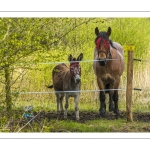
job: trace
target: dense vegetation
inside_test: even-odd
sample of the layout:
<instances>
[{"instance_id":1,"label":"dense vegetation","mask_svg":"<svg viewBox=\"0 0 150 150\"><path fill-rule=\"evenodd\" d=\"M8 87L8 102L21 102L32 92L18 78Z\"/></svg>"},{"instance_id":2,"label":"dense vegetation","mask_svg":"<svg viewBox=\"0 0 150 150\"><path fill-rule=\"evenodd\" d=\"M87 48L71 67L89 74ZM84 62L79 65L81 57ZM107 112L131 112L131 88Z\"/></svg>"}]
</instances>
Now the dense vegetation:
<instances>
[{"instance_id":1,"label":"dense vegetation","mask_svg":"<svg viewBox=\"0 0 150 150\"><path fill-rule=\"evenodd\" d=\"M99 27L100 30L106 31L109 25L112 29L111 39L118 42L122 45L133 44L135 45L134 57L146 60L150 58L149 50L150 28L149 29L150 22L150 18L1 18L0 21L0 85L0 97L1 95L0 106L1 128L4 129L4 125L9 124L10 120L16 121L14 125L17 129L16 125L22 117L22 113L24 106L31 105L33 106L35 111L40 111L42 110L55 112L55 98L54 94L36 94L20 93L23 92L49 92L49 90L44 86L52 83L51 76L52 68L59 62L67 62L68 55L70 54L77 56L81 51L84 55L84 61L87 60L90 62L81 62L82 72L82 90L92 90L97 89L97 85L93 71L92 66L93 54L95 34L94 31L95 27ZM133 111L148 112L150 105L148 100L149 90L149 64L144 62L134 62L134 87L145 89L148 91L146 92L134 92L133 105ZM80 108L84 111L98 111L99 107L98 92L86 92L81 94L80 102L81 100ZM125 112L125 91L120 91L120 109ZM121 79L121 87L126 89L126 69ZM74 105L71 101L70 111L74 109ZM127 60L127 53L125 50L125 63ZM21 114L16 114L17 109ZM17 130L8 130L12 132Z\"/></svg>"}]
</instances>

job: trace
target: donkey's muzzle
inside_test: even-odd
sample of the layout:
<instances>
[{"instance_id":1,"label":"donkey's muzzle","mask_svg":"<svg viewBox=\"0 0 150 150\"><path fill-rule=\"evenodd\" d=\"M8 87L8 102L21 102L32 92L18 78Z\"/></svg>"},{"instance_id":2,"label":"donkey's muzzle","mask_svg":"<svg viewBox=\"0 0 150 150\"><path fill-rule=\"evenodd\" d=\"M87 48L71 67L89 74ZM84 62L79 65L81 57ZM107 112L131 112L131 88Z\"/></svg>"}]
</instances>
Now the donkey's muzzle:
<instances>
[{"instance_id":1,"label":"donkey's muzzle","mask_svg":"<svg viewBox=\"0 0 150 150\"><path fill-rule=\"evenodd\" d=\"M76 79L76 83L79 83L81 79L77 78L79 79Z\"/></svg>"},{"instance_id":2,"label":"donkey's muzzle","mask_svg":"<svg viewBox=\"0 0 150 150\"><path fill-rule=\"evenodd\" d=\"M79 74L76 74L74 78L76 84L78 84L79 83L81 79Z\"/></svg>"},{"instance_id":3,"label":"donkey's muzzle","mask_svg":"<svg viewBox=\"0 0 150 150\"><path fill-rule=\"evenodd\" d=\"M103 59L99 59L99 61L98 61L100 65L101 66L105 66L106 62L106 59L101 60Z\"/></svg>"}]
</instances>

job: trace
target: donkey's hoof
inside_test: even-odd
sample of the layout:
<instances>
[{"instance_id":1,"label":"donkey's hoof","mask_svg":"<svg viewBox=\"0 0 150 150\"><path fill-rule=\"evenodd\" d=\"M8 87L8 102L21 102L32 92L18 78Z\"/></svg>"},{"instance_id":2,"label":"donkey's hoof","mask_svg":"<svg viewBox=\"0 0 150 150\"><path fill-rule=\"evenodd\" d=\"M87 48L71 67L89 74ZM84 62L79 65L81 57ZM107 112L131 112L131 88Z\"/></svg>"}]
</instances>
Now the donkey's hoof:
<instances>
[{"instance_id":1,"label":"donkey's hoof","mask_svg":"<svg viewBox=\"0 0 150 150\"><path fill-rule=\"evenodd\" d=\"M67 119L67 116L65 114L64 119Z\"/></svg>"},{"instance_id":2,"label":"donkey's hoof","mask_svg":"<svg viewBox=\"0 0 150 150\"><path fill-rule=\"evenodd\" d=\"M80 119L81 118L76 118L76 121L79 121Z\"/></svg>"},{"instance_id":3,"label":"donkey's hoof","mask_svg":"<svg viewBox=\"0 0 150 150\"><path fill-rule=\"evenodd\" d=\"M64 113L64 111L62 109L60 112L60 115L63 115Z\"/></svg>"}]
</instances>

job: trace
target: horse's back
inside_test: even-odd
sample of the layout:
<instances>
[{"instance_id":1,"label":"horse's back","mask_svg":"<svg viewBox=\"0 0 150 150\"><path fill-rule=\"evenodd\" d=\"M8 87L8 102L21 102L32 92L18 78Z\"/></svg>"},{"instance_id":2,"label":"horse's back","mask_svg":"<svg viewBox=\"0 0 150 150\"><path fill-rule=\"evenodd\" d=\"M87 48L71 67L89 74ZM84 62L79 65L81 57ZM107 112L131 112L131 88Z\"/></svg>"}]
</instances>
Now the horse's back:
<instances>
[{"instance_id":1,"label":"horse's back","mask_svg":"<svg viewBox=\"0 0 150 150\"><path fill-rule=\"evenodd\" d=\"M115 53L117 51L116 55L117 53L117 55L113 57L120 60L115 61L114 59L114 67L115 69L115 65L118 64L119 69L118 67L119 71L118 69L119 72L120 77L121 76L124 70L124 65L125 67L124 62L124 50L122 46L120 46L122 45L116 42L113 42L113 46L117 49L114 50Z\"/></svg>"},{"instance_id":2,"label":"horse's back","mask_svg":"<svg viewBox=\"0 0 150 150\"><path fill-rule=\"evenodd\" d=\"M69 69L67 65L63 63L61 64L59 64L55 66L52 73L53 81L53 85L55 90L58 91L63 91L63 78L66 73Z\"/></svg>"},{"instance_id":3,"label":"horse's back","mask_svg":"<svg viewBox=\"0 0 150 150\"><path fill-rule=\"evenodd\" d=\"M122 46L118 43L117 42L113 42L113 46L122 54L122 58L124 55L124 50Z\"/></svg>"}]
</instances>

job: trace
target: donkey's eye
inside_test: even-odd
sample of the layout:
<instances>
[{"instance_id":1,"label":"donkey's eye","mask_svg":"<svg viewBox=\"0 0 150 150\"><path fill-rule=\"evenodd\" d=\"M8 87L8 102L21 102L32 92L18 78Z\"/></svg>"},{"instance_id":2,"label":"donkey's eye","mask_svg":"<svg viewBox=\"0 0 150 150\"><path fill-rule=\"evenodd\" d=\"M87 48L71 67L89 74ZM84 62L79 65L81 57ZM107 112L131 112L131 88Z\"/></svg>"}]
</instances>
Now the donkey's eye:
<instances>
[{"instance_id":1,"label":"donkey's eye","mask_svg":"<svg viewBox=\"0 0 150 150\"><path fill-rule=\"evenodd\" d=\"M71 68L69 69L72 71L75 69Z\"/></svg>"}]
</instances>

